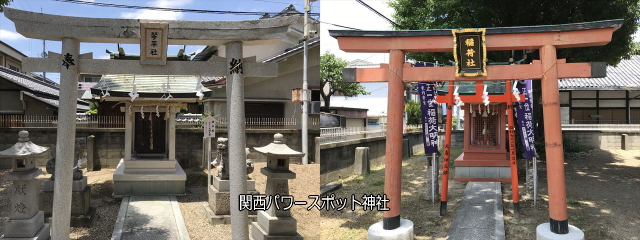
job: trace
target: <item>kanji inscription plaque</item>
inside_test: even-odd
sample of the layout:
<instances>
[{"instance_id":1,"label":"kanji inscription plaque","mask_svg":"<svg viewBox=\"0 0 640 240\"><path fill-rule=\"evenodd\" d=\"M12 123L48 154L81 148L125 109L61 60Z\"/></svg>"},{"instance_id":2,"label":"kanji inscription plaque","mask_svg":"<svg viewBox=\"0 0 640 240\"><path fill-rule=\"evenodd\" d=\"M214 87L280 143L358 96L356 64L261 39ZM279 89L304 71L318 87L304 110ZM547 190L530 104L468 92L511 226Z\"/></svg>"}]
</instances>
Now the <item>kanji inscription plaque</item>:
<instances>
[{"instance_id":1,"label":"kanji inscription plaque","mask_svg":"<svg viewBox=\"0 0 640 240\"><path fill-rule=\"evenodd\" d=\"M166 65L167 59L168 33L168 23L144 23L140 22L140 52L141 50L140 59L140 64L153 65Z\"/></svg>"},{"instance_id":2,"label":"kanji inscription plaque","mask_svg":"<svg viewBox=\"0 0 640 240\"><path fill-rule=\"evenodd\" d=\"M456 64L456 77L466 77L485 76L487 75L486 68L486 60L485 33L485 28L480 29L462 29L458 30L456 29L452 30L454 41L454 49L453 51Z\"/></svg>"}]
</instances>

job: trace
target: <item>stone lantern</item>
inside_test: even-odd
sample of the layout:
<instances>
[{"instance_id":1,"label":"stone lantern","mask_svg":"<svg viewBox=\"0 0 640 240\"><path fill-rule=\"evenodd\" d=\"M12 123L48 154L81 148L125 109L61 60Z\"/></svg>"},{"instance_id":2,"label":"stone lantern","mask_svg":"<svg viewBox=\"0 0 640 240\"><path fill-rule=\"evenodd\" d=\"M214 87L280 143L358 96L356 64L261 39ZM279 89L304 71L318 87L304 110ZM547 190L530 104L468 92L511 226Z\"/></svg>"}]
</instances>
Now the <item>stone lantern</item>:
<instances>
[{"instance_id":1,"label":"stone lantern","mask_svg":"<svg viewBox=\"0 0 640 240\"><path fill-rule=\"evenodd\" d=\"M50 225L44 223L44 212L39 210L39 203L37 191L37 184L36 177L42 173L41 169L35 167L35 158L36 156L49 150L48 147L39 146L29 141L29 133L23 130L18 133L19 137L18 142L10 148L0 152L0 158L9 158L12 162L12 170L5 179L13 181L10 192L9 218L4 226L4 234L0 239L48 239L50 235Z\"/></svg>"},{"instance_id":2,"label":"stone lantern","mask_svg":"<svg viewBox=\"0 0 640 240\"><path fill-rule=\"evenodd\" d=\"M281 239L302 239L301 235L297 233L297 226L296 219L292 217L289 210L284 210L283 207L291 204L288 199L281 203L282 199L276 199L276 195L283 196L289 195L288 179L295 179L296 174L289 170L290 157L302 157L306 154L296 151L288 147L284 142L284 138L282 134L278 133L274 135L274 142L266 146L253 148L257 151L267 156L267 166L261 169L261 173L267 177L266 192L266 196L273 198L274 203L267 211L258 211L258 221L252 223L252 238L255 240L270 239L274 238ZM279 210L275 206L276 200L281 208Z\"/></svg>"}]
</instances>

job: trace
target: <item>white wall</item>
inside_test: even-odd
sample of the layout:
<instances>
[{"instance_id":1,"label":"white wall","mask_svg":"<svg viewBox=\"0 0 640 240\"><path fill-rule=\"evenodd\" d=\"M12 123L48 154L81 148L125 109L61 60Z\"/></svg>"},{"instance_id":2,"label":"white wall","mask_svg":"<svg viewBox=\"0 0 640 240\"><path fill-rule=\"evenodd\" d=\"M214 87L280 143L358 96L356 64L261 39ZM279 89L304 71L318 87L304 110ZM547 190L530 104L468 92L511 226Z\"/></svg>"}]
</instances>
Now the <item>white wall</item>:
<instances>
[{"instance_id":1,"label":"white wall","mask_svg":"<svg viewBox=\"0 0 640 240\"><path fill-rule=\"evenodd\" d=\"M302 74L303 54L299 53L284 60L279 62L279 77L271 78L245 78L245 99L249 100L258 99L271 100L285 103L284 117L299 117L302 111L299 103L291 103L291 91L295 88L302 88ZM309 88L319 87L320 75L319 68L320 48L317 46L309 49L308 62L308 82ZM226 115L226 103L223 101L214 101L213 108L215 114ZM222 99L226 97L226 87L212 89L212 97L215 99Z\"/></svg>"}]
</instances>

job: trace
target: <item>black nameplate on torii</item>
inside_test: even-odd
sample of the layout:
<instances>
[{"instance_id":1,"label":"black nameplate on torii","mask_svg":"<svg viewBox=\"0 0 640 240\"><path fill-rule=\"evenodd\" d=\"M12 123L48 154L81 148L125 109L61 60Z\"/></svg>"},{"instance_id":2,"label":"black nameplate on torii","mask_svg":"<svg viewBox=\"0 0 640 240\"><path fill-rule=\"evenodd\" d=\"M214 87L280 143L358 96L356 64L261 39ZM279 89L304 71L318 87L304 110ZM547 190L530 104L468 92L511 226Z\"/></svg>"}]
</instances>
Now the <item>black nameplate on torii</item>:
<instances>
[{"instance_id":1,"label":"black nameplate on torii","mask_svg":"<svg viewBox=\"0 0 640 240\"><path fill-rule=\"evenodd\" d=\"M452 32L454 39L454 49L453 51L456 64L456 77L468 77L485 76L487 75L486 64L485 29L465 29L457 30L453 29Z\"/></svg>"}]
</instances>

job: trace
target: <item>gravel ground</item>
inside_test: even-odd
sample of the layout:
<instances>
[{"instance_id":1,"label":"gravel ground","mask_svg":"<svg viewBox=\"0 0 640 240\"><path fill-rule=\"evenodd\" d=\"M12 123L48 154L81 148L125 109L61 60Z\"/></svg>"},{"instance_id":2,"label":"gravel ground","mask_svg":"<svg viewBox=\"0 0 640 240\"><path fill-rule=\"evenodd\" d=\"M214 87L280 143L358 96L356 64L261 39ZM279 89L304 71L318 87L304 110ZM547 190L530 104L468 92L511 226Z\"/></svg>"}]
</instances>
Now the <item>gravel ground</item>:
<instances>
[{"instance_id":1,"label":"gravel ground","mask_svg":"<svg viewBox=\"0 0 640 240\"><path fill-rule=\"evenodd\" d=\"M231 239L231 234L230 225L210 225L206 219L202 204L207 203L208 197L206 186L206 170L187 169L188 178L187 189L187 195L176 198L178 199L185 223L191 239ZM319 164L311 164L307 165L291 164L290 169L297 174L295 179L289 181L290 192L296 200L303 200L308 201L307 206L294 206L292 209L292 215L297 221L298 232L306 239L320 239L320 233L318 228L320 213L316 210L307 211L305 208L311 204L307 195L319 195ZM264 195L266 186L266 177L260 173L260 169L266 166L266 162L256 162L254 172L250 174L251 178L256 180L256 189ZM214 175L216 171L212 171Z\"/></svg>"},{"instance_id":2,"label":"gravel ground","mask_svg":"<svg viewBox=\"0 0 640 240\"><path fill-rule=\"evenodd\" d=\"M71 228L70 239L110 239L113 231L120 204L120 200L111 198L113 191L113 186L112 177L115 169L102 169L101 171L97 171L85 173L88 178L88 182L92 187L91 197L92 196L91 204L96 210L96 218L91 228ZM9 212L9 197L11 182L4 180L5 176L12 170L4 169L0 171L0 220L3 224L8 218ZM38 177L40 190L43 181L51 176L46 174L46 170L42 168L44 174ZM0 235L4 233L3 226L0 230Z\"/></svg>"},{"instance_id":3,"label":"gravel ground","mask_svg":"<svg viewBox=\"0 0 640 240\"><path fill-rule=\"evenodd\" d=\"M593 150L576 157L565 158L565 168L569 224L576 226L584 232L586 239L640 239L640 209L637 205L640 193L637 189L640 183L640 150ZM538 167L538 200L537 205L533 207L533 201L520 201L520 215L514 217L510 185L503 185L503 194L506 238L518 240L523 239L534 239L536 226L549 221L546 169L544 162L539 162ZM524 194L524 182L521 177L520 192Z\"/></svg>"},{"instance_id":4,"label":"gravel ground","mask_svg":"<svg viewBox=\"0 0 640 240\"><path fill-rule=\"evenodd\" d=\"M459 203L466 184L461 182L449 181L447 214L443 217L438 216L440 203L432 204L430 200L422 200L425 189L426 175L426 157L417 155L407 160L403 160L402 178L403 178L402 206L401 217L411 220L414 224L414 233L415 239L445 239ZM382 213L375 210L366 212L360 207L354 211L350 211L350 204L347 204L348 210L336 211L322 211L321 215L322 239L366 239L368 228L373 224L382 220ZM343 185L341 189L333 192L337 197L351 199L351 195L360 196L364 194L382 194L384 186L384 164L372 166L371 173L363 176L353 175L341 181ZM451 156L458 156L461 152L462 148L453 148ZM450 179L453 179L455 168L451 168Z\"/></svg>"}]
</instances>

